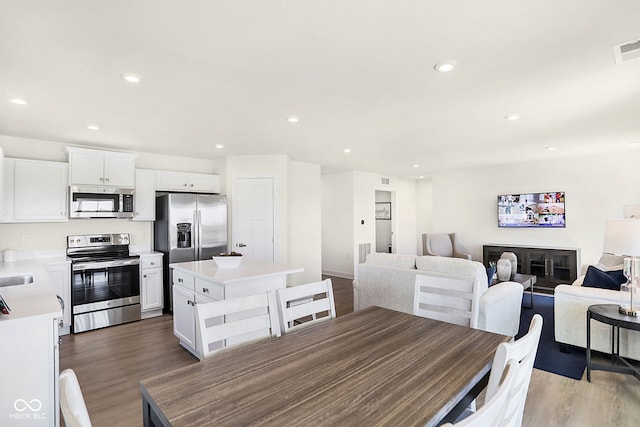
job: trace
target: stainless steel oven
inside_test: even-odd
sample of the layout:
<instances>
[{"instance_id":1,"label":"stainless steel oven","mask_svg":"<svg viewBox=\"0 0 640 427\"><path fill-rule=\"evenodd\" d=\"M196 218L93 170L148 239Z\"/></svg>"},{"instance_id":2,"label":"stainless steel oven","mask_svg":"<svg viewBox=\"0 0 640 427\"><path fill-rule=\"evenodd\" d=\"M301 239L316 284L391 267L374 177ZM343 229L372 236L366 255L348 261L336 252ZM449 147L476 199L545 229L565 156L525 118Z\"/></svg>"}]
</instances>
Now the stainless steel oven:
<instances>
[{"instance_id":1,"label":"stainless steel oven","mask_svg":"<svg viewBox=\"0 0 640 427\"><path fill-rule=\"evenodd\" d=\"M139 256L129 252L129 234L111 234L67 236L67 254L72 262L71 296L73 320L72 321L72 332L76 333L133 321L141 319L139 271Z\"/></svg>"}]
</instances>

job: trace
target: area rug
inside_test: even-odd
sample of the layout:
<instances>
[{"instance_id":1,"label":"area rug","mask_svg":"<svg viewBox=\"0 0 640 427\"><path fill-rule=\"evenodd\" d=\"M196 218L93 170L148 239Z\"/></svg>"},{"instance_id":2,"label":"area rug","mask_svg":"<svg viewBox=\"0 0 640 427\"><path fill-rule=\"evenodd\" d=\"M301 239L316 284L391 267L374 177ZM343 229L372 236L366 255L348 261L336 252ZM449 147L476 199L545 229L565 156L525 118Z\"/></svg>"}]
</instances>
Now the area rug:
<instances>
[{"instance_id":1,"label":"area rug","mask_svg":"<svg viewBox=\"0 0 640 427\"><path fill-rule=\"evenodd\" d=\"M543 318L543 327L536 357L534 364L535 368L574 379L579 380L581 379L586 366L586 354L584 349L574 348L569 349L567 353L560 352L558 344L554 341L554 299L552 296L534 295L533 309L522 308L521 312L519 332L516 339L526 334L528 330L533 315L537 313L541 314ZM525 306L530 303L530 295L523 295Z\"/></svg>"}]
</instances>

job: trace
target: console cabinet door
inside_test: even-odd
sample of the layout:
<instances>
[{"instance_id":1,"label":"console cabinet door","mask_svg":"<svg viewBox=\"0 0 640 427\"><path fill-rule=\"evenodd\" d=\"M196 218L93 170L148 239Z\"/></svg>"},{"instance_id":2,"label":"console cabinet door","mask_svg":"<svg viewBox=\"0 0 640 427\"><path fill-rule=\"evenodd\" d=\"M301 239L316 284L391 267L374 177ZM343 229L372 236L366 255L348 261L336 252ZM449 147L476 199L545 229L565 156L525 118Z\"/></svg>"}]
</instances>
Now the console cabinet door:
<instances>
[{"instance_id":1,"label":"console cabinet door","mask_svg":"<svg viewBox=\"0 0 640 427\"><path fill-rule=\"evenodd\" d=\"M571 284L576 278L574 277L577 271L576 259L572 251L556 250L548 252L549 266L549 281L554 287L559 284Z\"/></svg>"}]
</instances>

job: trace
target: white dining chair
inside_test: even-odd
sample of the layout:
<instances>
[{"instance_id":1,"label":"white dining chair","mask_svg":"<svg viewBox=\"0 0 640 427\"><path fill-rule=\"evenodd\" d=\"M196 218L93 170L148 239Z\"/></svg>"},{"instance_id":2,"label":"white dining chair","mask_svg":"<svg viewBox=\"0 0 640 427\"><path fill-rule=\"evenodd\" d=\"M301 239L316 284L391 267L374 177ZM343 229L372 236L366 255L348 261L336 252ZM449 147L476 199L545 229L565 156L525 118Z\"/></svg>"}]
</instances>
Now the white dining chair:
<instances>
[{"instance_id":1,"label":"white dining chair","mask_svg":"<svg viewBox=\"0 0 640 427\"><path fill-rule=\"evenodd\" d=\"M276 290L277 297L281 330L285 333L291 330L326 320L335 318L336 314L332 283L330 278L325 280L306 284L298 285ZM322 318L318 315L326 313Z\"/></svg>"},{"instance_id":2,"label":"white dining chair","mask_svg":"<svg viewBox=\"0 0 640 427\"><path fill-rule=\"evenodd\" d=\"M512 414L507 414L507 409L510 401L515 393L514 384L519 372L520 368L516 361L511 360L506 366L504 370L504 376L502 380L499 384L495 394L485 402L485 404L472 414L454 424L448 423L441 425L441 427L511 427L515 425L515 420Z\"/></svg>"},{"instance_id":3,"label":"white dining chair","mask_svg":"<svg viewBox=\"0 0 640 427\"><path fill-rule=\"evenodd\" d=\"M75 372L71 369L65 369L59 374L60 404L60 409L67 427L90 427L92 426L83 396Z\"/></svg>"},{"instance_id":4,"label":"white dining chair","mask_svg":"<svg viewBox=\"0 0 640 427\"><path fill-rule=\"evenodd\" d=\"M486 400L490 400L498 391L500 379L503 375L504 370L510 360L517 362L519 366L518 374L515 380L514 385L515 392L508 405L507 412L512 415L515 421L514 426L518 427L522 425L522 418L531 376L542 329L543 319L540 314L535 314L532 319L527 334L516 341L509 343L503 343L498 346L494 359L487 388L486 396Z\"/></svg>"},{"instance_id":5,"label":"white dining chair","mask_svg":"<svg viewBox=\"0 0 640 427\"><path fill-rule=\"evenodd\" d=\"M269 291L261 294L204 303L199 303L195 305L197 321L196 348L201 360L222 348L263 338L272 337L281 335L278 321L277 308L273 292Z\"/></svg>"},{"instance_id":6,"label":"white dining chair","mask_svg":"<svg viewBox=\"0 0 640 427\"><path fill-rule=\"evenodd\" d=\"M417 274L415 280L414 301L413 314L419 316L470 327L477 328L479 315L479 302L480 298L479 287L474 286L474 278L465 279L430 276Z\"/></svg>"}]
</instances>

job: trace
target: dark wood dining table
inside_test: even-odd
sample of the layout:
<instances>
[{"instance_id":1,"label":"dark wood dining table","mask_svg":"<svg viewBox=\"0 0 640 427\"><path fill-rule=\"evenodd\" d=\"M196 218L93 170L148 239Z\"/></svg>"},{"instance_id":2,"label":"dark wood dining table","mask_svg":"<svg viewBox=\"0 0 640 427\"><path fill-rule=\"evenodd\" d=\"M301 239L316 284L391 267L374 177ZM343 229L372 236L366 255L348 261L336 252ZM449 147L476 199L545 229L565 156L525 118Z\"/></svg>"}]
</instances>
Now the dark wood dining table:
<instances>
[{"instance_id":1,"label":"dark wood dining table","mask_svg":"<svg viewBox=\"0 0 640 427\"><path fill-rule=\"evenodd\" d=\"M141 381L144 426L242 426L253 425L298 426L320 425L333 426L370 426L377 425L400 426L437 426L458 416L475 396L486 386L495 350L500 343L509 341L510 337L433 320L377 307L372 307L295 331L280 337L226 349L201 362Z\"/></svg>"}]
</instances>

